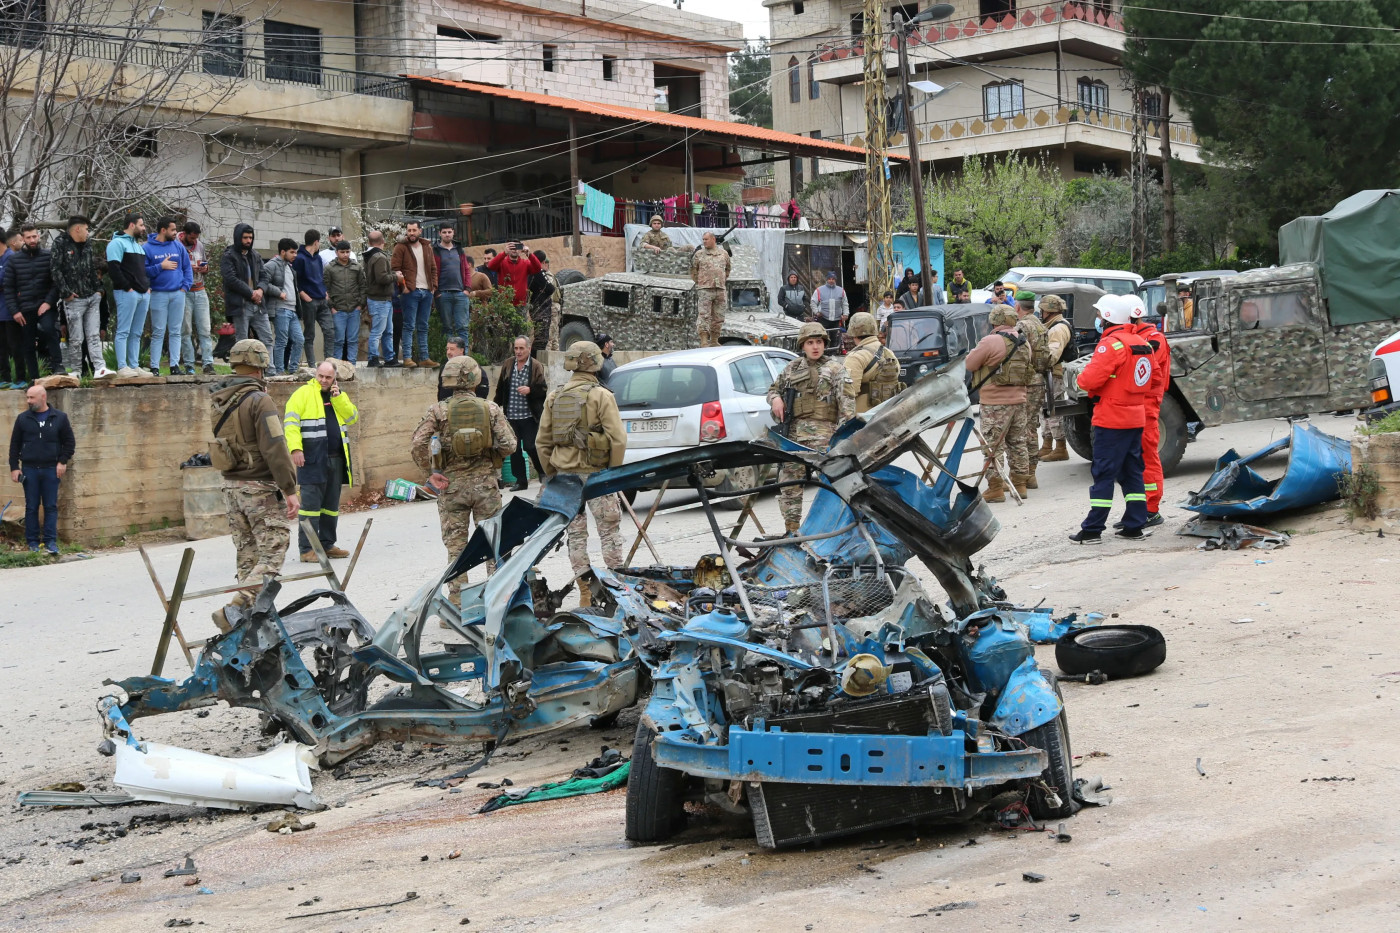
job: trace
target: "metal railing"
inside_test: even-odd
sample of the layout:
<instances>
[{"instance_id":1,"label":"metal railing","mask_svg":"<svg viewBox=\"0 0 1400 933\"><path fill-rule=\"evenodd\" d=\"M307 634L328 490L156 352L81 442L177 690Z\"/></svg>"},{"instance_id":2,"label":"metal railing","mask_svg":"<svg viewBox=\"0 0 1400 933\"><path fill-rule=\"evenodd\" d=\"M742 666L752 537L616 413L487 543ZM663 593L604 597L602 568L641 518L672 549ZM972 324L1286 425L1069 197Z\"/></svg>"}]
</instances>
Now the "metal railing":
<instances>
[{"instance_id":1,"label":"metal railing","mask_svg":"<svg viewBox=\"0 0 1400 933\"><path fill-rule=\"evenodd\" d=\"M917 124L921 142L932 143L946 142L968 137L978 137L1075 124L1098 126L1113 131L1129 134L1133 132L1134 115L1130 112L1104 109L1086 109L1075 103L1066 103L1038 108L1027 108L1013 114L991 117L982 114ZM1200 145L1191 123L1182 120L1169 123L1169 132L1173 141L1189 145ZM1148 137L1156 137L1160 131L1161 117L1150 115L1146 119ZM853 133L837 138L854 145L864 145L863 134ZM896 148L906 145L901 133L891 136L891 146Z\"/></svg>"}]
</instances>

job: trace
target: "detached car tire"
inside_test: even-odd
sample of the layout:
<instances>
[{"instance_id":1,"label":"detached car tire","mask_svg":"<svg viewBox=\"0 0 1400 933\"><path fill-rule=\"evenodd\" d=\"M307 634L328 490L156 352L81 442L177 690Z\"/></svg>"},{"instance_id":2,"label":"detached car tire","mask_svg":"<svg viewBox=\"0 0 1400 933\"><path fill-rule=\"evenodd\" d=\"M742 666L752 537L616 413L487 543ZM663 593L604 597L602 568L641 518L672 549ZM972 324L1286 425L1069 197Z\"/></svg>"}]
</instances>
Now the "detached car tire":
<instances>
[{"instance_id":1,"label":"detached car tire","mask_svg":"<svg viewBox=\"0 0 1400 933\"><path fill-rule=\"evenodd\" d=\"M1100 670L1112 680L1143 675L1153 670L1164 662L1166 655L1165 641L1161 631L1149 626L1129 625L1105 625L1069 632L1056 643L1055 651L1057 664L1068 675L1081 675Z\"/></svg>"},{"instance_id":2,"label":"detached car tire","mask_svg":"<svg viewBox=\"0 0 1400 933\"><path fill-rule=\"evenodd\" d=\"M625 836L630 841L648 843L665 841L684 829L686 820L684 806L685 776L682 772L658 766L652 754L653 727L644 719L637 724L627 785Z\"/></svg>"}]
</instances>

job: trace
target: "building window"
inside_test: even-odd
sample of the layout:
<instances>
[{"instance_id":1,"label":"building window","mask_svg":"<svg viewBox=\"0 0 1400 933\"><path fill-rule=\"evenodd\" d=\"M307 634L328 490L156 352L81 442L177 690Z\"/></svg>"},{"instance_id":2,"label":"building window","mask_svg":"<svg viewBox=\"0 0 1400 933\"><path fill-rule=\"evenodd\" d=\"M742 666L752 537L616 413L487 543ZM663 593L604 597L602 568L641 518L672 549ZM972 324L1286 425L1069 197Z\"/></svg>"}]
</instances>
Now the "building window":
<instances>
[{"instance_id":1,"label":"building window","mask_svg":"<svg viewBox=\"0 0 1400 933\"><path fill-rule=\"evenodd\" d=\"M47 17L47 0L0 0L0 43L31 48L37 48L43 39Z\"/></svg>"},{"instance_id":2,"label":"building window","mask_svg":"<svg viewBox=\"0 0 1400 933\"><path fill-rule=\"evenodd\" d=\"M455 27L438 25L436 31L439 37L456 39L465 41L499 43L502 36L463 29Z\"/></svg>"},{"instance_id":3,"label":"building window","mask_svg":"<svg viewBox=\"0 0 1400 933\"><path fill-rule=\"evenodd\" d=\"M819 165L819 158L815 156L811 158L811 175L814 180L820 178ZM821 130L814 130L809 133L812 139L823 139L823 134Z\"/></svg>"},{"instance_id":4,"label":"building window","mask_svg":"<svg viewBox=\"0 0 1400 933\"><path fill-rule=\"evenodd\" d=\"M802 15L804 12L804 3L800 0L795 0L792 6L793 10L793 15Z\"/></svg>"},{"instance_id":5,"label":"building window","mask_svg":"<svg viewBox=\"0 0 1400 933\"><path fill-rule=\"evenodd\" d=\"M270 80L277 80L316 85L322 84L321 69L322 42L320 29L266 19L264 26L264 49L266 77Z\"/></svg>"},{"instance_id":6,"label":"building window","mask_svg":"<svg viewBox=\"0 0 1400 933\"><path fill-rule=\"evenodd\" d=\"M979 17L984 20L988 18L1002 19L1007 15L1014 15L1016 11L1015 0L979 0Z\"/></svg>"},{"instance_id":7,"label":"building window","mask_svg":"<svg viewBox=\"0 0 1400 933\"><path fill-rule=\"evenodd\" d=\"M898 3L891 6L889 18L890 22L894 22L897 13L905 24L912 19L919 13L918 3Z\"/></svg>"},{"instance_id":8,"label":"building window","mask_svg":"<svg viewBox=\"0 0 1400 933\"><path fill-rule=\"evenodd\" d=\"M616 56L602 55L602 61L603 79L606 81L616 81Z\"/></svg>"},{"instance_id":9,"label":"building window","mask_svg":"<svg viewBox=\"0 0 1400 933\"><path fill-rule=\"evenodd\" d=\"M816 100L820 98L820 85L815 76L815 69L816 59L814 55L807 60L807 76L809 88L809 99Z\"/></svg>"},{"instance_id":10,"label":"building window","mask_svg":"<svg viewBox=\"0 0 1400 933\"><path fill-rule=\"evenodd\" d=\"M409 216L426 218L441 217L454 212L451 192L440 189L422 190L406 189L404 196L405 213Z\"/></svg>"},{"instance_id":11,"label":"building window","mask_svg":"<svg viewBox=\"0 0 1400 933\"><path fill-rule=\"evenodd\" d=\"M799 63L797 58L794 56L790 58L788 65L788 76L790 103L795 104L801 102L801 77Z\"/></svg>"},{"instance_id":12,"label":"building window","mask_svg":"<svg viewBox=\"0 0 1400 933\"><path fill-rule=\"evenodd\" d=\"M207 74L230 77L245 77L245 49L244 18L203 10L203 42L205 50L202 57L203 71Z\"/></svg>"},{"instance_id":13,"label":"building window","mask_svg":"<svg viewBox=\"0 0 1400 933\"><path fill-rule=\"evenodd\" d=\"M865 25L863 13L850 14L849 23L850 21L850 34L854 37L862 37L865 32Z\"/></svg>"},{"instance_id":14,"label":"building window","mask_svg":"<svg viewBox=\"0 0 1400 933\"><path fill-rule=\"evenodd\" d=\"M1025 113L1023 84L1018 81L987 84L983 87L984 96L984 119L989 120L1011 117Z\"/></svg>"},{"instance_id":15,"label":"building window","mask_svg":"<svg viewBox=\"0 0 1400 933\"><path fill-rule=\"evenodd\" d=\"M154 158L157 154L157 138L155 130L147 127L129 126L123 131L123 138L128 154L134 158Z\"/></svg>"},{"instance_id":16,"label":"building window","mask_svg":"<svg viewBox=\"0 0 1400 933\"><path fill-rule=\"evenodd\" d=\"M556 69L556 54L557 46L547 44L543 46L542 61L544 72L554 72Z\"/></svg>"},{"instance_id":17,"label":"building window","mask_svg":"<svg viewBox=\"0 0 1400 933\"><path fill-rule=\"evenodd\" d=\"M792 197L797 197L804 185L803 166L804 159L793 157L790 161L791 167Z\"/></svg>"},{"instance_id":18,"label":"building window","mask_svg":"<svg viewBox=\"0 0 1400 933\"><path fill-rule=\"evenodd\" d=\"M1107 110L1109 105L1108 87L1105 81L1084 77L1077 80L1079 108L1086 113L1101 113Z\"/></svg>"},{"instance_id":19,"label":"building window","mask_svg":"<svg viewBox=\"0 0 1400 933\"><path fill-rule=\"evenodd\" d=\"M1162 116L1162 98L1160 94L1156 92L1149 92L1142 95L1142 116L1149 120L1159 120Z\"/></svg>"}]
</instances>

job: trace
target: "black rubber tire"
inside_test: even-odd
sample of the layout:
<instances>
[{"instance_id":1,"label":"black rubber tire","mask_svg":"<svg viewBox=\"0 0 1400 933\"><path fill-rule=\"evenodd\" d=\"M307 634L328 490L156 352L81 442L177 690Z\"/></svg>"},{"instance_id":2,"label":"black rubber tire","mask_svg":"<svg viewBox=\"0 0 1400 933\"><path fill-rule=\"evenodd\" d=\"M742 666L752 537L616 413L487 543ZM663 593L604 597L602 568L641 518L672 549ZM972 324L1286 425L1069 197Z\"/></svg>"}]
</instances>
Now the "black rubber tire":
<instances>
[{"instance_id":1,"label":"black rubber tire","mask_svg":"<svg viewBox=\"0 0 1400 933\"><path fill-rule=\"evenodd\" d=\"M730 511L740 511L743 507L743 497L731 497L727 498L714 500L713 504L716 509ZM724 478L712 491L717 494L727 494L736 488L730 481L729 475Z\"/></svg>"},{"instance_id":2,"label":"black rubber tire","mask_svg":"<svg viewBox=\"0 0 1400 933\"><path fill-rule=\"evenodd\" d=\"M1159 417L1159 429L1160 433L1158 449L1164 475L1168 476L1172 475L1184 455L1187 443L1186 417L1179 401L1171 395L1166 395L1162 400Z\"/></svg>"},{"instance_id":3,"label":"black rubber tire","mask_svg":"<svg viewBox=\"0 0 1400 933\"><path fill-rule=\"evenodd\" d=\"M1069 632L1055 644L1056 661L1061 670L1068 675L1081 675L1100 670L1112 680L1138 676L1152 671L1164 662L1166 655L1165 641L1161 632L1154 627L1135 625L1105 625Z\"/></svg>"},{"instance_id":4,"label":"black rubber tire","mask_svg":"<svg viewBox=\"0 0 1400 933\"><path fill-rule=\"evenodd\" d=\"M1093 458L1093 449L1091 416L1087 414L1064 417L1063 421L1064 431L1068 445L1077 455L1087 461L1092 462Z\"/></svg>"},{"instance_id":5,"label":"black rubber tire","mask_svg":"<svg viewBox=\"0 0 1400 933\"><path fill-rule=\"evenodd\" d=\"M1048 760L1047 767L1041 776L1042 782L1054 790L1059 799L1059 806L1053 806L1046 792L1038 786L1032 786L1027 795L1027 807L1032 817L1038 820L1060 819L1074 814L1072 756L1066 715L1063 710L1055 719L1022 735L1022 739L1029 745L1046 751Z\"/></svg>"},{"instance_id":6,"label":"black rubber tire","mask_svg":"<svg viewBox=\"0 0 1400 933\"><path fill-rule=\"evenodd\" d=\"M594 336L592 329L586 321L576 319L563 322L560 328L559 338L560 350L566 350L574 343L584 341L592 341Z\"/></svg>"},{"instance_id":7,"label":"black rubber tire","mask_svg":"<svg viewBox=\"0 0 1400 933\"><path fill-rule=\"evenodd\" d=\"M572 269L563 269L555 275L557 283L561 286L573 284L585 281L586 277L582 272Z\"/></svg>"},{"instance_id":8,"label":"black rubber tire","mask_svg":"<svg viewBox=\"0 0 1400 933\"><path fill-rule=\"evenodd\" d=\"M635 842L650 843L666 841L684 829L686 820L684 805L685 776L682 772L657 766L652 754L651 740L656 731L645 718L639 721L633 747L627 786L625 830L626 839Z\"/></svg>"},{"instance_id":9,"label":"black rubber tire","mask_svg":"<svg viewBox=\"0 0 1400 933\"><path fill-rule=\"evenodd\" d=\"M625 498L627 503L630 505L634 504L638 494L638 490L635 488L622 491L621 495Z\"/></svg>"}]
</instances>

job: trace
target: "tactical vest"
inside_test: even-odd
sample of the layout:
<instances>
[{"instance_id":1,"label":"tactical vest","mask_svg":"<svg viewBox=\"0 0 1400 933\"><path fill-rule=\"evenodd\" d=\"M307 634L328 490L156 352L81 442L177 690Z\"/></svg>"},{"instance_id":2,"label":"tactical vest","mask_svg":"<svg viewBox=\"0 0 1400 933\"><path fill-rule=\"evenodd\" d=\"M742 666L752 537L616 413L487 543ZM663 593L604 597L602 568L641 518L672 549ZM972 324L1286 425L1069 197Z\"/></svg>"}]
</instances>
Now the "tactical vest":
<instances>
[{"instance_id":1,"label":"tactical vest","mask_svg":"<svg viewBox=\"0 0 1400 933\"><path fill-rule=\"evenodd\" d=\"M1067 332L1067 339L1058 360L1052 361L1052 367L1058 365L1076 360L1079 354L1074 337L1073 328L1063 316L1046 326L1047 338L1050 329L1057 326L1063 326Z\"/></svg>"},{"instance_id":2,"label":"tactical vest","mask_svg":"<svg viewBox=\"0 0 1400 933\"><path fill-rule=\"evenodd\" d=\"M798 369L798 375L788 377L789 387L796 391L793 405L793 418L834 422L838 420L839 411L836 399L824 400L817 397L817 373L824 362L815 367L805 362Z\"/></svg>"},{"instance_id":3,"label":"tactical vest","mask_svg":"<svg viewBox=\"0 0 1400 933\"><path fill-rule=\"evenodd\" d=\"M900 365L895 354L882 345L872 348L863 348L870 352L872 358L863 369L861 394L867 395L870 406L878 405L897 394L903 387L899 380Z\"/></svg>"},{"instance_id":4,"label":"tactical vest","mask_svg":"<svg viewBox=\"0 0 1400 933\"><path fill-rule=\"evenodd\" d=\"M1018 342L1013 336L1003 333L996 334L1007 342L1007 355L988 379L986 374L994 367L986 366L979 369L974 379L974 384L980 384L984 380L994 385L1012 385L1025 386L1036 382L1036 374L1032 361L1030 343Z\"/></svg>"},{"instance_id":5,"label":"tactical vest","mask_svg":"<svg viewBox=\"0 0 1400 933\"><path fill-rule=\"evenodd\" d=\"M256 397L267 393L252 387L249 391L233 396L225 408L211 410L211 419L214 423L214 438L209 447L211 465L222 472L236 472L252 468L260 455L256 435L249 437L245 434L244 425L245 419L237 417L239 410L251 399L256 405Z\"/></svg>"},{"instance_id":6,"label":"tactical vest","mask_svg":"<svg viewBox=\"0 0 1400 933\"><path fill-rule=\"evenodd\" d=\"M586 403L590 392L602 387L594 384L580 383L559 390L551 401L552 440L556 446L566 446L585 451L590 467L607 467L611 461L611 441L598 425L588 423Z\"/></svg>"},{"instance_id":7,"label":"tactical vest","mask_svg":"<svg viewBox=\"0 0 1400 933\"><path fill-rule=\"evenodd\" d=\"M1051 359L1048 340L1048 332L1045 326L1031 315L1027 315L1018 322L1018 328L1025 337L1031 352L1032 364L1034 372L1042 374L1049 372L1056 361Z\"/></svg>"},{"instance_id":8,"label":"tactical vest","mask_svg":"<svg viewBox=\"0 0 1400 933\"><path fill-rule=\"evenodd\" d=\"M488 402L472 395L457 395L450 400L447 407L447 421L451 452L456 461L465 461L484 456L491 450L493 441Z\"/></svg>"}]
</instances>

